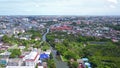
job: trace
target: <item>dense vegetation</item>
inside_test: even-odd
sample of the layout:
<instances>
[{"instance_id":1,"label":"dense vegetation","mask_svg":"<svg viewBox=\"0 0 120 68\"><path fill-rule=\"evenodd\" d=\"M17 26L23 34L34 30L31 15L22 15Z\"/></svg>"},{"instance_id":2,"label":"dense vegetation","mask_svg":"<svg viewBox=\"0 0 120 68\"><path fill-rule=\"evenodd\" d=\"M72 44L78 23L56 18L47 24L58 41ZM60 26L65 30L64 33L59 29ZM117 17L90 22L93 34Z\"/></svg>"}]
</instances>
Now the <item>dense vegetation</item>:
<instances>
[{"instance_id":1,"label":"dense vegetation","mask_svg":"<svg viewBox=\"0 0 120 68\"><path fill-rule=\"evenodd\" d=\"M119 52L120 54L120 50L119 41L118 43L114 43L109 39L104 39L106 38L100 39L102 38L89 37L85 37L78 35L68 34L65 32L51 32L53 33L49 33L47 36L47 41L62 55L64 61L65 61L69 62L71 58L72 59L76 60L79 59L83 57L85 57L89 58L89 59L91 63L93 68L119 68L120 66L120 56ZM55 39L58 39L59 41L60 42L55 42ZM73 66L78 64L72 64ZM70 65L69 65L69 66L73 67Z\"/></svg>"},{"instance_id":2,"label":"dense vegetation","mask_svg":"<svg viewBox=\"0 0 120 68\"><path fill-rule=\"evenodd\" d=\"M41 45L41 49L44 51L48 50L49 48L50 50L50 47L48 43L47 42L43 42Z\"/></svg>"},{"instance_id":3,"label":"dense vegetation","mask_svg":"<svg viewBox=\"0 0 120 68\"><path fill-rule=\"evenodd\" d=\"M21 54L21 53L20 49L14 49L10 50L11 53L10 58L16 58L20 56Z\"/></svg>"},{"instance_id":4,"label":"dense vegetation","mask_svg":"<svg viewBox=\"0 0 120 68\"><path fill-rule=\"evenodd\" d=\"M50 53L50 57L51 58L47 59L48 68L56 68L55 63L53 59L53 55L51 54Z\"/></svg>"},{"instance_id":5,"label":"dense vegetation","mask_svg":"<svg viewBox=\"0 0 120 68\"><path fill-rule=\"evenodd\" d=\"M36 37L40 37L41 39L42 35L41 36L40 31L30 30L29 30L25 33L30 34L32 34L32 37L30 38L35 39Z\"/></svg>"}]
</instances>

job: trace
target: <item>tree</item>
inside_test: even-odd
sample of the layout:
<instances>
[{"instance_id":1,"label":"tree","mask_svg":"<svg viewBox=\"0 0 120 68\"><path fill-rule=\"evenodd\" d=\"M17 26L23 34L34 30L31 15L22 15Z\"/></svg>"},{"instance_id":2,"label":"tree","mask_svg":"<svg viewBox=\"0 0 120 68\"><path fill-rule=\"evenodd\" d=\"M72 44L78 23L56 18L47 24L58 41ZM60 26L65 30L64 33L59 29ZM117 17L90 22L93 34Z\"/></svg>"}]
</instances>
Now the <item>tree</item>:
<instances>
[{"instance_id":1,"label":"tree","mask_svg":"<svg viewBox=\"0 0 120 68\"><path fill-rule=\"evenodd\" d=\"M11 53L10 58L15 58L21 55L21 53L20 49L15 49L11 50Z\"/></svg>"},{"instance_id":2,"label":"tree","mask_svg":"<svg viewBox=\"0 0 120 68\"><path fill-rule=\"evenodd\" d=\"M76 62L71 62L73 63L69 63L69 68L77 68L78 67L78 63Z\"/></svg>"},{"instance_id":3,"label":"tree","mask_svg":"<svg viewBox=\"0 0 120 68\"><path fill-rule=\"evenodd\" d=\"M68 60L72 59L72 58L76 60L77 58L77 54L72 51L66 51L64 55L67 60L68 58Z\"/></svg>"},{"instance_id":4,"label":"tree","mask_svg":"<svg viewBox=\"0 0 120 68\"><path fill-rule=\"evenodd\" d=\"M53 59L49 59L47 60L48 68L56 68L55 64Z\"/></svg>"},{"instance_id":5,"label":"tree","mask_svg":"<svg viewBox=\"0 0 120 68\"><path fill-rule=\"evenodd\" d=\"M78 23L74 22L70 25L76 26L77 24Z\"/></svg>"},{"instance_id":6,"label":"tree","mask_svg":"<svg viewBox=\"0 0 120 68\"><path fill-rule=\"evenodd\" d=\"M9 38L7 35L5 35L2 37L2 41L6 43L8 43L10 39Z\"/></svg>"},{"instance_id":7,"label":"tree","mask_svg":"<svg viewBox=\"0 0 120 68\"><path fill-rule=\"evenodd\" d=\"M50 47L48 43L47 42L43 42L42 45L42 50L45 51L48 49L50 49Z\"/></svg>"}]
</instances>

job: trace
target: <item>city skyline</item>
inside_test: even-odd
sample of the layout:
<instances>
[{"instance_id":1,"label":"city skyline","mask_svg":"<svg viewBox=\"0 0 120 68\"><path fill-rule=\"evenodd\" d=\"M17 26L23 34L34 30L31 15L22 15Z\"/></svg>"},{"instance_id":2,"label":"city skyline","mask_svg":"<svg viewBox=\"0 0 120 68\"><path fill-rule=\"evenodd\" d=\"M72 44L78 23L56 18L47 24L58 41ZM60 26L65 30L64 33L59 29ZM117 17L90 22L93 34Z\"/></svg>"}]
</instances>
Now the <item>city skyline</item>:
<instances>
[{"instance_id":1,"label":"city skyline","mask_svg":"<svg viewBox=\"0 0 120 68\"><path fill-rule=\"evenodd\" d=\"M0 0L0 15L120 15L120 8L119 10L120 4L120 0L24 0L26 1L22 0Z\"/></svg>"}]
</instances>

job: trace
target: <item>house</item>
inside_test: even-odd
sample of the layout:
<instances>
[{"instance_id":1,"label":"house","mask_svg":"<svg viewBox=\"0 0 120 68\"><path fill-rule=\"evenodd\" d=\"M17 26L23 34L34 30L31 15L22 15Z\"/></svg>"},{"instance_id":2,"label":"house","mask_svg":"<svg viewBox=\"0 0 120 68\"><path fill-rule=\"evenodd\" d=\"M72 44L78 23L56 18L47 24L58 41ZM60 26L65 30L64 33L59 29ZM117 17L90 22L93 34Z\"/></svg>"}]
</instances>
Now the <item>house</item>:
<instances>
[{"instance_id":1,"label":"house","mask_svg":"<svg viewBox=\"0 0 120 68\"><path fill-rule=\"evenodd\" d=\"M25 46L20 46L18 47L22 52L25 48Z\"/></svg>"},{"instance_id":2,"label":"house","mask_svg":"<svg viewBox=\"0 0 120 68\"><path fill-rule=\"evenodd\" d=\"M40 54L40 55L39 59L42 60L50 58L49 57L49 55L44 53Z\"/></svg>"},{"instance_id":3,"label":"house","mask_svg":"<svg viewBox=\"0 0 120 68\"><path fill-rule=\"evenodd\" d=\"M4 58L6 58L10 56L11 52L5 51L7 52L0 53L0 56Z\"/></svg>"},{"instance_id":4,"label":"house","mask_svg":"<svg viewBox=\"0 0 120 68\"><path fill-rule=\"evenodd\" d=\"M4 45L3 44L3 42L0 42L0 46Z\"/></svg>"},{"instance_id":5,"label":"house","mask_svg":"<svg viewBox=\"0 0 120 68\"><path fill-rule=\"evenodd\" d=\"M31 51L33 52L29 52L31 53L27 55L23 58L23 62L24 61L26 66L36 66L37 62L38 62L39 56L38 52L35 51Z\"/></svg>"},{"instance_id":6,"label":"house","mask_svg":"<svg viewBox=\"0 0 120 68\"><path fill-rule=\"evenodd\" d=\"M29 40L25 37L20 37L20 39L25 40Z\"/></svg>"},{"instance_id":7,"label":"house","mask_svg":"<svg viewBox=\"0 0 120 68\"><path fill-rule=\"evenodd\" d=\"M25 49L25 46L19 46L18 48L22 50Z\"/></svg>"},{"instance_id":8,"label":"house","mask_svg":"<svg viewBox=\"0 0 120 68\"><path fill-rule=\"evenodd\" d=\"M5 35L2 34L0 34L0 38L1 38Z\"/></svg>"},{"instance_id":9,"label":"house","mask_svg":"<svg viewBox=\"0 0 120 68\"><path fill-rule=\"evenodd\" d=\"M7 50L9 48L5 46L0 46L0 50Z\"/></svg>"},{"instance_id":10,"label":"house","mask_svg":"<svg viewBox=\"0 0 120 68\"><path fill-rule=\"evenodd\" d=\"M55 39L54 42L59 43L61 41L59 39Z\"/></svg>"},{"instance_id":11,"label":"house","mask_svg":"<svg viewBox=\"0 0 120 68\"><path fill-rule=\"evenodd\" d=\"M7 65L7 63L6 59L0 59L0 64L5 65Z\"/></svg>"},{"instance_id":12,"label":"house","mask_svg":"<svg viewBox=\"0 0 120 68\"><path fill-rule=\"evenodd\" d=\"M16 66L20 65L19 61L20 63L20 59L16 58L12 59L14 58L9 58L7 64L7 66Z\"/></svg>"},{"instance_id":13,"label":"house","mask_svg":"<svg viewBox=\"0 0 120 68\"><path fill-rule=\"evenodd\" d=\"M36 37L35 40L36 41L41 40L41 38L40 37Z\"/></svg>"},{"instance_id":14,"label":"house","mask_svg":"<svg viewBox=\"0 0 120 68\"><path fill-rule=\"evenodd\" d=\"M91 64L89 62L85 62L85 66L88 68L91 68Z\"/></svg>"},{"instance_id":15,"label":"house","mask_svg":"<svg viewBox=\"0 0 120 68\"><path fill-rule=\"evenodd\" d=\"M120 40L112 39L113 42L118 42Z\"/></svg>"},{"instance_id":16,"label":"house","mask_svg":"<svg viewBox=\"0 0 120 68\"><path fill-rule=\"evenodd\" d=\"M81 59L85 62L88 62L90 60L87 58L83 58Z\"/></svg>"},{"instance_id":17,"label":"house","mask_svg":"<svg viewBox=\"0 0 120 68\"><path fill-rule=\"evenodd\" d=\"M91 68L91 65L88 61L90 60L87 58L83 58L81 59L85 62L84 63L87 68Z\"/></svg>"}]
</instances>

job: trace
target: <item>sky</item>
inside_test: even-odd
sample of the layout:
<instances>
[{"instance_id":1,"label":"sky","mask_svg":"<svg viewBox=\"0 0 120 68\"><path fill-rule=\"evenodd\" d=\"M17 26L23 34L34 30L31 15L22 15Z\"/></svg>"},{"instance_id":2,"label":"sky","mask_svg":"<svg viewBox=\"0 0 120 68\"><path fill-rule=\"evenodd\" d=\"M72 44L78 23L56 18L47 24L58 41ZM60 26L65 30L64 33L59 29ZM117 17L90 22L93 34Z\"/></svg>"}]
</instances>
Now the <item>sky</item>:
<instances>
[{"instance_id":1,"label":"sky","mask_svg":"<svg viewBox=\"0 0 120 68\"><path fill-rule=\"evenodd\" d=\"M0 15L120 15L120 0L0 0Z\"/></svg>"}]
</instances>

